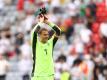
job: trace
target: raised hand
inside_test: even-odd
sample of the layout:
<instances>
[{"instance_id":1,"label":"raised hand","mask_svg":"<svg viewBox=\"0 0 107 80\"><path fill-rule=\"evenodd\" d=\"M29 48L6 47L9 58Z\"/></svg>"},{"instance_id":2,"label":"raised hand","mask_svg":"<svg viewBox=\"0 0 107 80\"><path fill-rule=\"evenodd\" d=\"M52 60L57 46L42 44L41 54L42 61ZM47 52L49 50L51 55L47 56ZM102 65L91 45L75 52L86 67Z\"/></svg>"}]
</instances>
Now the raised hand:
<instances>
[{"instance_id":1,"label":"raised hand","mask_svg":"<svg viewBox=\"0 0 107 80\"><path fill-rule=\"evenodd\" d=\"M44 23L45 19L44 15L39 15L38 19L40 20L38 21Z\"/></svg>"},{"instance_id":2,"label":"raised hand","mask_svg":"<svg viewBox=\"0 0 107 80\"><path fill-rule=\"evenodd\" d=\"M45 14L44 16L44 23L48 24L49 23L48 18Z\"/></svg>"}]
</instances>

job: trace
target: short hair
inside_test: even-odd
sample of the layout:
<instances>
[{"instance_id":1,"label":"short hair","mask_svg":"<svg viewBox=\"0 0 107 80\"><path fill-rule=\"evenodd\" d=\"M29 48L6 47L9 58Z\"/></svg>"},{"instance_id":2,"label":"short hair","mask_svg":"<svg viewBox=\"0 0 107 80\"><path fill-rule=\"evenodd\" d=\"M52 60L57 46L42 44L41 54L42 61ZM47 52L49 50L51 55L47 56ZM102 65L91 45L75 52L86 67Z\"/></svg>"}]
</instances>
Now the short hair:
<instances>
[{"instance_id":1,"label":"short hair","mask_svg":"<svg viewBox=\"0 0 107 80\"><path fill-rule=\"evenodd\" d=\"M39 34L40 34L44 31L48 31L49 30L45 28L41 28L38 33Z\"/></svg>"}]
</instances>

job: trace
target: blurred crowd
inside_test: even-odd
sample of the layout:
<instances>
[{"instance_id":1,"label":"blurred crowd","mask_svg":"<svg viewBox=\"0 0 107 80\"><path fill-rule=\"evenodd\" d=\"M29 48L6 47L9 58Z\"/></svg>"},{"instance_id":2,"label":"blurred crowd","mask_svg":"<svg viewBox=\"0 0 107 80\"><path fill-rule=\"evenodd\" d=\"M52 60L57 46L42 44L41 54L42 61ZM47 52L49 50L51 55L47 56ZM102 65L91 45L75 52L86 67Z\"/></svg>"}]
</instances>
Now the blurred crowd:
<instances>
[{"instance_id":1,"label":"blurred crowd","mask_svg":"<svg viewBox=\"0 0 107 80\"><path fill-rule=\"evenodd\" d=\"M43 5L47 7L49 11L48 14L50 22L51 21L58 25L61 29L62 33L55 47L53 56L55 64L55 80L107 80L107 4L106 0L0 0L0 80L30 80L30 76L32 68L32 56L30 38L30 32L34 26L37 22L36 18L34 15L35 11Z\"/></svg>"}]
</instances>

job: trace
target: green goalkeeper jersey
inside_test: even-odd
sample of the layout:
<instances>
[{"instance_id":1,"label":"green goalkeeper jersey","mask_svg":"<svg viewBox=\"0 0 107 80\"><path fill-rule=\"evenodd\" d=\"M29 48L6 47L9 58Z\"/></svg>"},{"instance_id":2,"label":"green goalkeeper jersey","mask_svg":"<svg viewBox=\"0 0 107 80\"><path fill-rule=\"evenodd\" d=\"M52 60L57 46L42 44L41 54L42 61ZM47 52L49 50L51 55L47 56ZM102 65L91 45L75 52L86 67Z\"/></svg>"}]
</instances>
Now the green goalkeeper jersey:
<instances>
[{"instance_id":1,"label":"green goalkeeper jersey","mask_svg":"<svg viewBox=\"0 0 107 80\"><path fill-rule=\"evenodd\" d=\"M33 31L35 30L37 26L38 26L40 25L36 25L33 30L32 33L32 44L33 58L34 63L33 64L33 68L32 72L33 76L49 76L54 74L54 69L53 54L53 50L54 46L58 39L58 38L53 36L46 42L48 43L43 44L45 43L40 42L37 36L37 32ZM55 25L54 27L56 27Z\"/></svg>"}]
</instances>

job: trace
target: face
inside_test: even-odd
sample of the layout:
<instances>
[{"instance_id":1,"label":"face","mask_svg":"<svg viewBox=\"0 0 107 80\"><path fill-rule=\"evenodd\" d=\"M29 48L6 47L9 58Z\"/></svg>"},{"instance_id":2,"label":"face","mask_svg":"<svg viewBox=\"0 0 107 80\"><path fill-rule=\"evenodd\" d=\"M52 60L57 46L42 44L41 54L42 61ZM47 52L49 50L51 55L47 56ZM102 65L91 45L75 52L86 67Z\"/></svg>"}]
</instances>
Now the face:
<instances>
[{"instance_id":1,"label":"face","mask_svg":"<svg viewBox=\"0 0 107 80\"><path fill-rule=\"evenodd\" d=\"M47 30L43 30L40 34L40 38L43 43L46 43L48 41L49 37L49 32Z\"/></svg>"}]
</instances>

